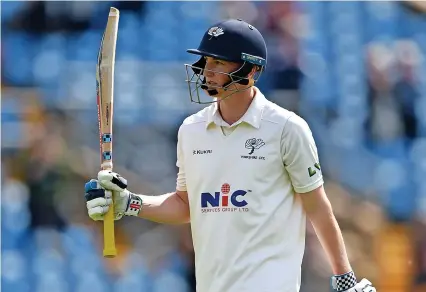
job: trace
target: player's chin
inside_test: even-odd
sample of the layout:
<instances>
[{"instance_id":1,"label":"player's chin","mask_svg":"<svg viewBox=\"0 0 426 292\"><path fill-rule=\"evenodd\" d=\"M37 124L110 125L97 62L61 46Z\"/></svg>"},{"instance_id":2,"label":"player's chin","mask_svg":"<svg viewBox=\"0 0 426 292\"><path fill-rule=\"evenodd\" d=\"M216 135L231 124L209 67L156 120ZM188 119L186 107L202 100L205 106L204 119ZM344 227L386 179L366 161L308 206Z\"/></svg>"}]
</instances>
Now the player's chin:
<instances>
[{"instance_id":1,"label":"player's chin","mask_svg":"<svg viewBox=\"0 0 426 292\"><path fill-rule=\"evenodd\" d=\"M203 89L203 90L206 94L207 95L211 97L212 98L220 98L220 96L223 95L219 92L221 91L217 92L214 87L210 88Z\"/></svg>"},{"instance_id":2,"label":"player's chin","mask_svg":"<svg viewBox=\"0 0 426 292\"><path fill-rule=\"evenodd\" d=\"M207 93L212 99L216 99L217 102L221 101L222 99L226 99L224 98L228 95L223 92L220 92L216 94L211 94L207 92Z\"/></svg>"}]
</instances>

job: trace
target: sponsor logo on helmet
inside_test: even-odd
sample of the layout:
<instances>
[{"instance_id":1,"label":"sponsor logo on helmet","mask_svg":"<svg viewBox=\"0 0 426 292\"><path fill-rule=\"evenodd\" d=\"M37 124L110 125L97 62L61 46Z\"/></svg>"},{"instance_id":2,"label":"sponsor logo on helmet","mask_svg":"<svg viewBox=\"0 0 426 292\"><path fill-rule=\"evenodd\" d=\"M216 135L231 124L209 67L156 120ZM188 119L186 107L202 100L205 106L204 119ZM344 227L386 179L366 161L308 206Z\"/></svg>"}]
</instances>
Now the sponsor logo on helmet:
<instances>
[{"instance_id":1,"label":"sponsor logo on helmet","mask_svg":"<svg viewBox=\"0 0 426 292\"><path fill-rule=\"evenodd\" d=\"M259 57L244 53L241 54L241 59L248 62L253 64L262 66L266 65L266 60L260 57Z\"/></svg>"}]
</instances>

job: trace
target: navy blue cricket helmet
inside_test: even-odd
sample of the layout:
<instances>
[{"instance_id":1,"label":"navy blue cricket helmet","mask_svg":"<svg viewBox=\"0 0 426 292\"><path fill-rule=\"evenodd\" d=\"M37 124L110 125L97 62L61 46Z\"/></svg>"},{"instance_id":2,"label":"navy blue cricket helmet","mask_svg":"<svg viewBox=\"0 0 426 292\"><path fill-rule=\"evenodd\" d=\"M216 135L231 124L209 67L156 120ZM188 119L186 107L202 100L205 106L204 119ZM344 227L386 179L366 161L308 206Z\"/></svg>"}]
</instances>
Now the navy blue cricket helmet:
<instances>
[{"instance_id":1,"label":"navy blue cricket helmet","mask_svg":"<svg viewBox=\"0 0 426 292\"><path fill-rule=\"evenodd\" d=\"M191 65L185 64L191 101L198 103L212 103L210 102L201 102L199 92L200 88L206 91L208 95L214 97L225 91L230 94L220 98L224 99L237 92L245 90L249 88L255 84L264 70L267 60L267 48L263 37L259 31L252 25L239 19L230 19L215 24L206 31L197 49L188 49L187 52L201 56L199 60ZM212 57L218 59L232 62L241 63L241 67L233 72L213 72L216 74L224 74L228 75L230 80L221 86L211 87L207 87L203 73L205 69L206 62L205 57ZM249 79L248 74L256 67L256 74ZM235 84L247 85L247 87L241 88L236 87Z\"/></svg>"}]
</instances>

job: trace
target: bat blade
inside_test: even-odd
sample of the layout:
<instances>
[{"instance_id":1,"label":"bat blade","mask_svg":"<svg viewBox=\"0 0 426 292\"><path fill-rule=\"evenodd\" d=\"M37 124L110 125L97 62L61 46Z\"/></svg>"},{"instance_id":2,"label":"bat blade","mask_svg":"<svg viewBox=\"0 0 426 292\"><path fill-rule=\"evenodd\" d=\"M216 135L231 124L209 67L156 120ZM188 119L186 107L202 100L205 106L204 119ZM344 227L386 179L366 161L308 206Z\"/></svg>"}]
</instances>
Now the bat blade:
<instances>
[{"instance_id":1,"label":"bat blade","mask_svg":"<svg viewBox=\"0 0 426 292\"><path fill-rule=\"evenodd\" d=\"M112 157L113 133L113 112L114 90L114 77L115 55L118 29L119 15L119 10L111 6L106 27L102 38L98 56L96 75L97 107L98 111L99 140L100 150L100 166L101 170L112 170L113 166ZM104 246L103 253L104 257L115 257L117 254L115 243L114 220L114 203L112 203L104 218Z\"/></svg>"}]
</instances>

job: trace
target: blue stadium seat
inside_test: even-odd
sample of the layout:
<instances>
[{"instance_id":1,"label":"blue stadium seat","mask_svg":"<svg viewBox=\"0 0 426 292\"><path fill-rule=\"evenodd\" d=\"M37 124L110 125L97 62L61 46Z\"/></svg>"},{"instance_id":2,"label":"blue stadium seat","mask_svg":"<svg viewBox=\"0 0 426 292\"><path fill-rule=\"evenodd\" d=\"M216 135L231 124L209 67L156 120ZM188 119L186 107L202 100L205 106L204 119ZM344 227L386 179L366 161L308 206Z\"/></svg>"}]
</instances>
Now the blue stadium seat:
<instances>
[{"instance_id":1,"label":"blue stadium seat","mask_svg":"<svg viewBox=\"0 0 426 292\"><path fill-rule=\"evenodd\" d=\"M53 272L64 273L66 268L66 257L58 251L61 250L52 248L50 249L41 250L37 253L36 253L33 259L33 270L35 274L39 275L48 272Z\"/></svg>"},{"instance_id":2,"label":"blue stadium seat","mask_svg":"<svg viewBox=\"0 0 426 292\"><path fill-rule=\"evenodd\" d=\"M146 260L143 255L135 250L134 250L127 253L123 261L123 270L125 273L128 272L132 272L137 271L137 273L141 275L148 276L149 272Z\"/></svg>"},{"instance_id":3,"label":"blue stadium seat","mask_svg":"<svg viewBox=\"0 0 426 292\"><path fill-rule=\"evenodd\" d=\"M148 2L148 13L144 21L146 40L150 40L147 44L147 56L149 56L149 60L158 61L174 61L181 60L186 58L186 49L190 47L197 46L205 30L210 23L205 19L212 16L217 9L210 4L204 3L193 2L189 5L184 3L174 2L154 2ZM189 13L192 17L187 17Z\"/></svg>"},{"instance_id":4,"label":"blue stadium seat","mask_svg":"<svg viewBox=\"0 0 426 292\"><path fill-rule=\"evenodd\" d=\"M66 292L70 291L69 288L69 283L66 279L66 275L62 273L58 272L45 272L47 273L42 273L35 279L34 288L36 288L32 291L39 292L53 291L58 292Z\"/></svg>"},{"instance_id":5,"label":"blue stadium seat","mask_svg":"<svg viewBox=\"0 0 426 292\"><path fill-rule=\"evenodd\" d=\"M179 276L184 277L189 273L189 269L188 271L189 266L187 261L179 251L174 251L168 255L168 259L166 267L168 271L172 272Z\"/></svg>"},{"instance_id":6,"label":"blue stadium seat","mask_svg":"<svg viewBox=\"0 0 426 292\"><path fill-rule=\"evenodd\" d=\"M385 159L379 163L374 171L374 173L376 184L375 188L382 191L389 192L394 190L399 189L403 186L408 177L403 163L396 159Z\"/></svg>"},{"instance_id":7,"label":"blue stadium seat","mask_svg":"<svg viewBox=\"0 0 426 292\"><path fill-rule=\"evenodd\" d=\"M30 214L25 205L25 207L19 210L18 212L14 212L7 208L2 207L2 220L1 224L2 230L2 247L22 247L22 240L27 237L28 228L30 223Z\"/></svg>"},{"instance_id":8,"label":"blue stadium seat","mask_svg":"<svg viewBox=\"0 0 426 292\"><path fill-rule=\"evenodd\" d=\"M121 276L115 281L114 286L113 292L126 292L130 290L137 292L151 292L152 284L152 276L146 264L146 261L142 254L135 251L130 251L125 257L123 263L123 272Z\"/></svg>"},{"instance_id":9,"label":"blue stadium seat","mask_svg":"<svg viewBox=\"0 0 426 292\"><path fill-rule=\"evenodd\" d=\"M127 28L120 28L118 35L116 47L116 59L117 61L121 59L123 55L129 55L133 57L138 57L143 56L143 52L145 49L145 45L143 41L144 36L140 33L140 29L129 27Z\"/></svg>"},{"instance_id":10,"label":"blue stadium seat","mask_svg":"<svg viewBox=\"0 0 426 292\"><path fill-rule=\"evenodd\" d=\"M14 32L10 33L6 32L2 34L2 54L8 58L2 58L2 74L6 80L15 85L27 86L33 84L33 70L34 46L37 42L37 38L25 33Z\"/></svg>"},{"instance_id":11,"label":"blue stadium seat","mask_svg":"<svg viewBox=\"0 0 426 292\"><path fill-rule=\"evenodd\" d=\"M2 265L1 274L1 287L2 291L7 292L28 292L33 291L31 286L28 268L28 264L26 258L19 250L13 249L3 249L2 245L1 267Z\"/></svg>"},{"instance_id":12,"label":"blue stadium seat","mask_svg":"<svg viewBox=\"0 0 426 292\"><path fill-rule=\"evenodd\" d=\"M62 240L63 245L66 253L70 255L82 255L94 253L97 254L96 242L95 241L93 235L89 230L82 226L75 225L71 225L61 234Z\"/></svg>"},{"instance_id":13,"label":"blue stadium seat","mask_svg":"<svg viewBox=\"0 0 426 292\"><path fill-rule=\"evenodd\" d=\"M43 88L48 86L49 88L59 86L60 75L63 71L65 59L65 50L67 45L65 36L62 34L48 34L48 35L41 37L39 41L35 47L33 69L35 83Z\"/></svg>"},{"instance_id":14,"label":"blue stadium seat","mask_svg":"<svg viewBox=\"0 0 426 292\"><path fill-rule=\"evenodd\" d=\"M144 49L144 35L141 29L141 21L140 16L134 13L126 12L120 15L120 19L118 35L117 42L116 55L116 59L119 60L122 55L131 55L136 57L139 56Z\"/></svg>"},{"instance_id":15,"label":"blue stadium seat","mask_svg":"<svg viewBox=\"0 0 426 292\"><path fill-rule=\"evenodd\" d=\"M2 248L22 248L28 233L28 228L30 224L30 215L28 207L29 191L26 185L17 180L8 179L3 182L2 189L2 201L1 208L2 218L1 222L2 234ZM8 102L4 100L5 105L13 106L13 102ZM6 109L12 110L11 108L6 106Z\"/></svg>"},{"instance_id":16,"label":"blue stadium seat","mask_svg":"<svg viewBox=\"0 0 426 292\"><path fill-rule=\"evenodd\" d=\"M9 21L17 15L18 15L21 10L23 10L27 4L27 2L23 1L3 1L2 0L0 12L1 10L1 23L3 24Z\"/></svg>"},{"instance_id":17,"label":"blue stadium seat","mask_svg":"<svg viewBox=\"0 0 426 292\"><path fill-rule=\"evenodd\" d=\"M102 37L103 32L95 31L86 31L86 32L75 35L70 36L68 39L68 44L67 49L66 56L68 60L75 60L88 62L92 62L96 64L99 48L101 43Z\"/></svg>"},{"instance_id":18,"label":"blue stadium seat","mask_svg":"<svg viewBox=\"0 0 426 292\"><path fill-rule=\"evenodd\" d=\"M69 109L75 109L79 110L88 109L94 109L93 105L95 104L96 100L96 58L88 62L70 61L66 63L66 66L63 71L60 82L60 88L58 91L57 105L62 108Z\"/></svg>"},{"instance_id":19,"label":"blue stadium seat","mask_svg":"<svg viewBox=\"0 0 426 292\"><path fill-rule=\"evenodd\" d=\"M173 287L173 291L176 292L189 292L189 286L183 277L182 277L177 274L167 270L163 270L154 280L152 292L162 292L169 291L169 287Z\"/></svg>"},{"instance_id":20,"label":"blue stadium seat","mask_svg":"<svg viewBox=\"0 0 426 292\"><path fill-rule=\"evenodd\" d=\"M94 271L90 271L83 273L75 280L75 285L72 291L79 292L107 292L111 291L110 286L110 282L108 278L101 274ZM127 290L132 292L133 290Z\"/></svg>"},{"instance_id":21,"label":"blue stadium seat","mask_svg":"<svg viewBox=\"0 0 426 292\"><path fill-rule=\"evenodd\" d=\"M118 279L117 280L114 285L113 292L126 292L130 291L139 292L151 292L152 283L151 278L147 277L142 277L135 271L130 272L132 273L127 273Z\"/></svg>"}]
</instances>

